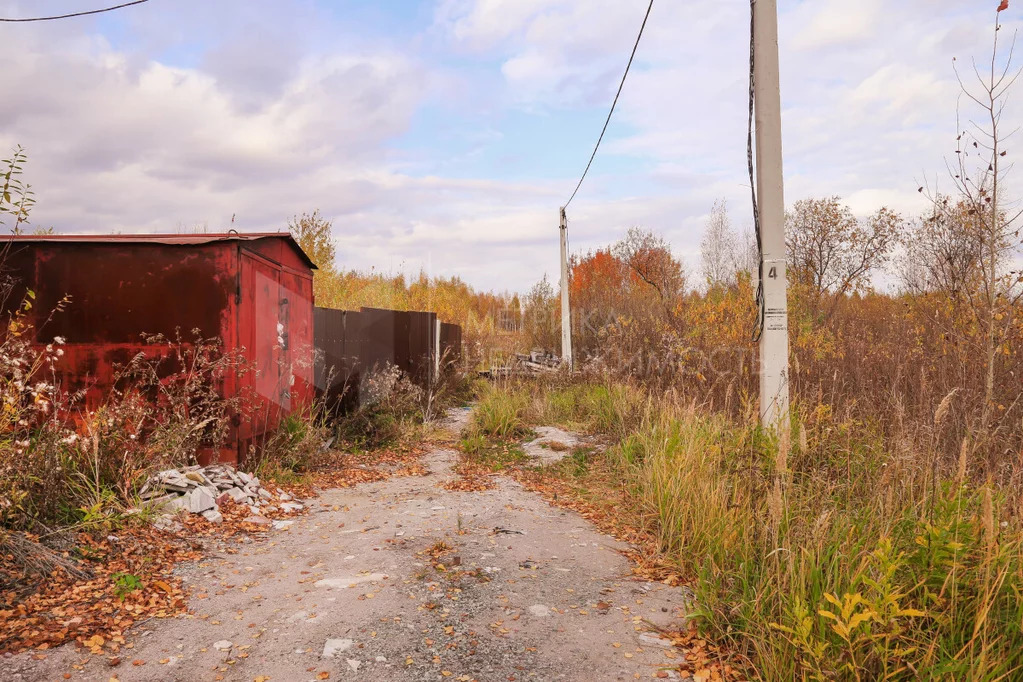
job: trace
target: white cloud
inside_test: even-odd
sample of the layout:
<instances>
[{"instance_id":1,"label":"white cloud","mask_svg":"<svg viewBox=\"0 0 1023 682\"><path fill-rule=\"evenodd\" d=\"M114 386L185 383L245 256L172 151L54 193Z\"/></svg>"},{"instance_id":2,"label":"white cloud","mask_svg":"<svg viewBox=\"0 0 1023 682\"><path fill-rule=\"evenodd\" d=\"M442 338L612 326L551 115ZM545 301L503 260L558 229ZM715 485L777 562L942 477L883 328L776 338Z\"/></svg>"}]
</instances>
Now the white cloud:
<instances>
[{"instance_id":1,"label":"white cloud","mask_svg":"<svg viewBox=\"0 0 1023 682\"><path fill-rule=\"evenodd\" d=\"M807 49L812 50L818 48L861 44L876 34L882 20L884 7L881 0L859 0L853 3L846 0L819 0L799 6L793 14L800 15L808 15L802 28L794 37L793 46L797 49Z\"/></svg>"},{"instance_id":2,"label":"white cloud","mask_svg":"<svg viewBox=\"0 0 1023 682\"><path fill-rule=\"evenodd\" d=\"M34 223L64 230L175 230L199 224L246 229L278 229L296 212L318 208L333 220L345 267L416 270L422 266L484 287L522 289L557 266L557 207L577 177L551 178L538 162L536 176L515 182L486 177L412 176L416 157L398 143L422 107L442 103L453 118L463 106L476 115L456 132L476 156L505 139L501 120L511 110L594 119L611 101L648 0L438 0L432 26L421 27L422 39L404 41L328 17L321 4L257 1L241 4L178 0L176 6L123 14L124 30L103 39L89 21L3 29L5 63L0 69L0 97L0 151L20 142L30 153L28 176L38 194ZM869 213L882 202L905 212L918 211L917 179L939 170L955 136L956 87L950 59L985 52L993 12L954 0L907 0L902 3L782 0L780 19L786 198L839 194L858 212ZM570 214L572 248L586 250L616 241L631 224L661 230L693 264L708 209L718 196L727 199L740 229L749 221L745 150L748 64L748 4L692 0L656 3L607 140ZM591 148L556 150L583 165ZM27 13L34 3L9 1L7 14ZM1007 121L1018 121L1019 106L1006 111Z\"/></svg>"}]
</instances>

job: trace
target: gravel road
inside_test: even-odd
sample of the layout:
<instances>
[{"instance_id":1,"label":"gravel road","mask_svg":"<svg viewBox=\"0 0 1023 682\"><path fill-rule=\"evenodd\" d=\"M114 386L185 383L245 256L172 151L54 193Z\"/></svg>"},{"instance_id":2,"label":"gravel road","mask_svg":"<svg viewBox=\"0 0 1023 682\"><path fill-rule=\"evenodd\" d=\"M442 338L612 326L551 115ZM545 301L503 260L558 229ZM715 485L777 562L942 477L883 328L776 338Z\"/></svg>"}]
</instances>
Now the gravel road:
<instances>
[{"instance_id":1,"label":"gravel road","mask_svg":"<svg viewBox=\"0 0 1023 682\"><path fill-rule=\"evenodd\" d=\"M687 601L684 589L631 580L629 562L618 553L623 546L572 512L554 508L513 481L502 477L497 489L475 492L446 491L438 485L451 478L457 452L439 447L423 457L428 476L395 478L346 489L325 490L289 527L252 538L200 563L182 566L180 571L191 591L189 616L148 622L131 631L133 643L116 668L69 645L50 652L42 662L24 654L0 662L0 678L8 680L86 680L119 681L220 680L302 682L306 680L399 681L470 681L560 680L585 682L658 678L676 679L680 653L649 632L651 623L680 629Z\"/></svg>"}]
</instances>

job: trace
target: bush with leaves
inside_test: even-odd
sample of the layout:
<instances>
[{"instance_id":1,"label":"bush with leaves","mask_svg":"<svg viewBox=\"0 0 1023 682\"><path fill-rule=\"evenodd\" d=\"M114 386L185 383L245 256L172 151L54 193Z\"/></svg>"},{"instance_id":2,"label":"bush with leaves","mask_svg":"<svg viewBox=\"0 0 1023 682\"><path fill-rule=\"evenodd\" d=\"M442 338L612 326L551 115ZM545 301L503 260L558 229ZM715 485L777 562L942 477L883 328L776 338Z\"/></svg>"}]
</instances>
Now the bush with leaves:
<instances>
[{"instance_id":1,"label":"bush with leaves","mask_svg":"<svg viewBox=\"0 0 1023 682\"><path fill-rule=\"evenodd\" d=\"M220 341L201 338L196 331L192 339L146 336L151 352L141 352L117 370L114 386L97 405L85 405L85 391L70 392L61 385L57 364L64 351L60 336L44 346L32 342L39 332L30 324L23 308L13 316L0 343L0 392L4 401L0 434L0 525L11 529L38 530L118 513L134 503L137 489L153 470L195 463L202 448L217 449L227 436L231 416L246 409L245 396L222 397L221 382L248 369L241 352L225 352Z\"/></svg>"}]
</instances>

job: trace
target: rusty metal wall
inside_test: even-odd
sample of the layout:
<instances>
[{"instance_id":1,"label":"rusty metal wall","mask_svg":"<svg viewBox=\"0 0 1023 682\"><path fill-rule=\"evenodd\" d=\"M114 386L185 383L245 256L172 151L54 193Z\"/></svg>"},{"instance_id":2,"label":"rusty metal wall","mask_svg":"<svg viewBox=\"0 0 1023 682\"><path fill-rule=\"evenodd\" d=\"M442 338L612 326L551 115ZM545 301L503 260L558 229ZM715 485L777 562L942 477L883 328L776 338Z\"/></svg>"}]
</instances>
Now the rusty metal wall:
<instances>
[{"instance_id":1,"label":"rusty metal wall","mask_svg":"<svg viewBox=\"0 0 1023 682\"><path fill-rule=\"evenodd\" d=\"M345 322L345 311L315 307L313 319L314 325L314 382L317 398L330 406L339 404L344 391L343 372L344 368Z\"/></svg>"},{"instance_id":2,"label":"rusty metal wall","mask_svg":"<svg viewBox=\"0 0 1023 682\"><path fill-rule=\"evenodd\" d=\"M195 328L203 338L219 338L228 352L244 348L246 360L258 369L238 377L229 374L218 388L223 396L254 395L252 407L233 421L229 442L219 451L208 454L225 461L239 461L288 412L313 400L313 321L312 264L288 235L117 235L112 237L67 235L12 237L6 247L5 271L20 284L5 306L17 305L27 288L35 292L36 322L41 323L66 294L70 299L65 309L37 332L36 343L45 344L58 335L66 338L65 354L56 368L59 383L70 391L84 390L84 408L99 406L114 386L118 367L139 353L154 357L167 354L167 345L144 343L142 335L160 333L172 339L179 333L187 344Z\"/></svg>"}]
</instances>

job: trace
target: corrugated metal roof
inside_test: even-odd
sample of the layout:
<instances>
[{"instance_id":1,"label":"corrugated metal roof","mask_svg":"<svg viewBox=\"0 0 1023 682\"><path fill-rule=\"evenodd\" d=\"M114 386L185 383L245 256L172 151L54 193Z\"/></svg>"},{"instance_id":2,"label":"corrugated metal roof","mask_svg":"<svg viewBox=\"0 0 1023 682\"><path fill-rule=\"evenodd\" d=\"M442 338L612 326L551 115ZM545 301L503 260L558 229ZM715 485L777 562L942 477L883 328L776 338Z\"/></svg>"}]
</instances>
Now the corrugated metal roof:
<instances>
[{"instance_id":1,"label":"corrugated metal roof","mask_svg":"<svg viewBox=\"0 0 1023 682\"><path fill-rule=\"evenodd\" d=\"M149 243L171 245L198 245L224 241L252 241L271 238L284 239L293 247L310 268L317 270L316 266L289 232L256 232L248 233L230 232L225 233L176 234L170 233L112 234L76 234L72 233L37 235L13 235L2 238L9 241L20 242L102 243Z\"/></svg>"}]
</instances>

